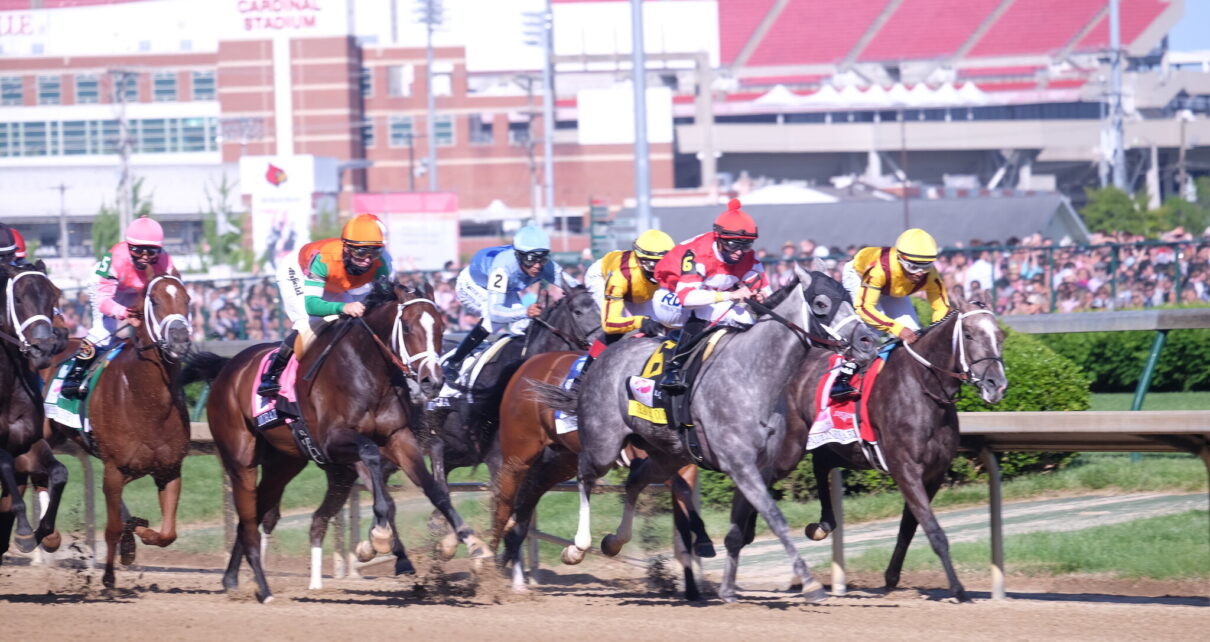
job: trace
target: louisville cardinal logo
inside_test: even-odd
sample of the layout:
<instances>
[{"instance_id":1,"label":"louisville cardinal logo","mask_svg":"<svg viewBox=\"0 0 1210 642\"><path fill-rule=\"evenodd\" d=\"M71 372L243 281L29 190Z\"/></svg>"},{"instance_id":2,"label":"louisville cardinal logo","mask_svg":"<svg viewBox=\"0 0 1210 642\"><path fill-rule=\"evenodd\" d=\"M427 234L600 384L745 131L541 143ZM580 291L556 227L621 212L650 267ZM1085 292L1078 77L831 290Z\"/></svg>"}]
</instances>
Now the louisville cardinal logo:
<instances>
[{"instance_id":1,"label":"louisville cardinal logo","mask_svg":"<svg viewBox=\"0 0 1210 642\"><path fill-rule=\"evenodd\" d=\"M268 182L274 186L278 186L287 181L287 173L282 169L271 164L269 164L265 177Z\"/></svg>"}]
</instances>

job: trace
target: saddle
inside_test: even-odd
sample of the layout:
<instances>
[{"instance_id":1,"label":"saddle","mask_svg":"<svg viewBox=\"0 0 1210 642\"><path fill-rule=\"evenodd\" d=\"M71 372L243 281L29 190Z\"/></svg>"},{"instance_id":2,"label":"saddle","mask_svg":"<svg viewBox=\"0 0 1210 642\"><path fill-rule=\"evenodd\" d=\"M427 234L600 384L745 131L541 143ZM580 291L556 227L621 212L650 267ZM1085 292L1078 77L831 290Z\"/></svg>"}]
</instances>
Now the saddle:
<instances>
[{"instance_id":1,"label":"saddle","mask_svg":"<svg viewBox=\"0 0 1210 642\"><path fill-rule=\"evenodd\" d=\"M319 465L324 467L328 462L303 420L297 401L296 391L299 363L296 352L289 360L278 379L280 387L279 393L273 398L260 397L256 391L279 349L275 349L268 352L262 357L250 390L252 415L258 431L264 431L284 425L289 426L292 435L299 449Z\"/></svg>"},{"instance_id":2,"label":"saddle","mask_svg":"<svg viewBox=\"0 0 1210 642\"><path fill-rule=\"evenodd\" d=\"M87 450L95 454L96 448L91 435L91 427L88 417L88 408L91 392L95 387L102 373L112 360L117 357L126 346L126 342L120 342L94 360L84 378L83 395L80 399L69 399L61 395L63 382L71 368L71 359L60 365L49 385L45 387L43 405L46 417L64 426L78 430Z\"/></svg>"}]
</instances>

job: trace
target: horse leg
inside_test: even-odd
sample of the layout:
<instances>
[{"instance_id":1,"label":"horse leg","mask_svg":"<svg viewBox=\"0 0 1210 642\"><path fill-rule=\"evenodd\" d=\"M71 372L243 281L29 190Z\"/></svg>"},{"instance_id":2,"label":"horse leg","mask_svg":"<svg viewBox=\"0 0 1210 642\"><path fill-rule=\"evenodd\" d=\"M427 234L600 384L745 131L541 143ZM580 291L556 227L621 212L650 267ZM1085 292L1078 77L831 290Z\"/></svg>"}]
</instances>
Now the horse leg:
<instances>
[{"instance_id":1,"label":"horse leg","mask_svg":"<svg viewBox=\"0 0 1210 642\"><path fill-rule=\"evenodd\" d=\"M328 449L335 457L341 450L355 449L357 458L366 469L373 499L373 508L374 522L369 531L369 541L358 543L356 553L358 558L363 561L371 559L378 553L390 553L392 549L392 539L393 529L389 520L389 505L391 501L386 491L383 481L383 459L378 446L368 437L352 430L342 431L334 443L329 443Z\"/></svg>"},{"instance_id":2,"label":"horse leg","mask_svg":"<svg viewBox=\"0 0 1210 642\"><path fill-rule=\"evenodd\" d=\"M791 539L785 518L767 490L767 483L754 465L733 461L729 471L740 492L764 519L771 529L781 542L792 563L793 571L803 580L802 595L809 602L818 603L827 599L828 595L821 583L816 580ZM739 559L736 551L736 564Z\"/></svg>"},{"instance_id":3,"label":"horse leg","mask_svg":"<svg viewBox=\"0 0 1210 642\"><path fill-rule=\"evenodd\" d=\"M832 500L830 480L830 472L839 465L827 448L813 450L812 457L812 467L817 486L817 492L821 508L821 516L819 522L808 524L804 530L806 537L814 541L821 541L827 538L836 528L836 521Z\"/></svg>"},{"instance_id":4,"label":"horse leg","mask_svg":"<svg viewBox=\"0 0 1210 642\"><path fill-rule=\"evenodd\" d=\"M157 479L158 496L162 518L161 528L158 532L145 526L135 526L133 531L145 545L152 545L166 548L176 540L176 513L181 492L182 481L178 471L176 476L164 481Z\"/></svg>"},{"instance_id":5,"label":"horse leg","mask_svg":"<svg viewBox=\"0 0 1210 642\"><path fill-rule=\"evenodd\" d=\"M16 521L16 534L15 541L18 549L23 553L30 553L37 545L32 528L28 520L24 501L16 480L14 456L6 450L0 448L0 488L9 495L11 502L11 512L14 516Z\"/></svg>"},{"instance_id":6,"label":"horse leg","mask_svg":"<svg viewBox=\"0 0 1210 642\"><path fill-rule=\"evenodd\" d=\"M429 457L432 467L432 476L440 492L448 494L448 472L445 459L445 445L441 435L435 435L429 441L428 450ZM429 520L430 531L434 534L444 532L443 536L437 546L440 557L445 560L449 560L455 555L459 539L456 529L450 526L448 518L444 525L436 521L436 516L440 511L435 510ZM444 425L448 427L461 421L461 415L456 412L450 412L446 417Z\"/></svg>"},{"instance_id":7,"label":"horse leg","mask_svg":"<svg viewBox=\"0 0 1210 642\"><path fill-rule=\"evenodd\" d=\"M474 559L491 557L492 553L487 547L474 533L473 529L465 525L461 517L454 508L447 488L430 473L424 463L422 451L411 430L397 430L392 434L384 451L394 464L416 485L421 487L426 496L436 509L441 512L462 542L466 545L469 556Z\"/></svg>"},{"instance_id":8,"label":"horse leg","mask_svg":"<svg viewBox=\"0 0 1210 642\"><path fill-rule=\"evenodd\" d=\"M693 535L693 541L685 540L686 546L697 556L703 558L712 558L716 555L713 544L706 530L697 508L693 495L693 488L696 483L697 475L697 466L686 466L666 482L673 494L676 509L687 519L687 524Z\"/></svg>"},{"instance_id":9,"label":"horse leg","mask_svg":"<svg viewBox=\"0 0 1210 642\"><path fill-rule=\"evenodd\" d=\"M257 471L255 465L246 465L240 462L227 460L224 456L224 463L231 481L233 499L238 517L237 531L231 557L222 581L225 589L229 591L238 587L238 574L241 558L247 560L258 586L257 598L264 604L272 600L272 595L265 578L261 560L259 521L257 502Z\"/></svg>"},{"instance_id":10,"label":"horse leg","mask_svg":"<svg viewBox=\"0 0 1210 642\"><path fill-rule=\"evenodd\" d=\"M105 496L107 512L107 519L105 532L106 548L106 564L103 576L103 585L111 590L115 585L115 559L119 546L119 540L126 529L126 524L123 517L124 509L121 497L123 489L128 480L124 474L118 470L117 466L110 462L105 462L103 477L103 492Z\"/></svg>"},{"instance_id":11,"label":"horse leg","mask_svg":"<svg viewBox=\"0 0 1210 642\"><path fill-rule=\"evenodd\" d=\"M521 443L509 445L509 451L505 457L505 463L497 475L493 475L494 500L492 535L489 546L492 551L497 550L500 541L508 527L508 520L514 517L518 496L526 482L530 472L543 462L546 450L544 445L536 440L527 440ZM507 554L501 562L513 561Z\"/></svg>"},{"instance_id":12,"label":"horse leg","mask_svg":"<svg viewBox=\"0 0 1210 642\"><path fill-rule=\"evenodd\" d=\"M308 589L313 590L322 589L323 541L331 519L345 503L357 476L355 470L349 467L335 465L326 469L327 483L326 493L320 505L313 514L309 534L311 549L310 581Z\"/></svg>"},{"instance_id":13,"label":"horse leg","mask_svg":"<svg viewBox=\"0 0 1210 642\"><path fill-rule=\"evenodd\" d=\"M719 591L719 597L729 603L737 602L736 591L736 579L739 557L742 548L753 541L755 534L755 521L757 514L741 492L737 490L733 495L730 519L731 525L724 542L728 556L724 569L723 578Z\"/></svg>"},{"instance_id":14,"label":"horse leg","mask_svg":"<svg viewBox=\"0 0 1210 642\"><path fill-rule=\"evenodd\" d=\"M970 601L953 567L948 548L948 539L931 508L931 501L940 487L942 479L940 474L924 480L918 475L905 475L901 478L897 476L896 481L904 497L905 507L895 550L885 575L888 590L897 586L908 547L915 532L917 523L922 526L935 553L941 561L949 582L950 596L961 602Z\"/></svg>"},{"instance_id":15,"label":"horse leg","mask_svg":"<svg viewBox=\"0 0 1210 642\"><path fill-rule=\"evenodd\" d=\"M391 553L396 557L395 570L395 575L413 575L417 572L407 555L406 550L399 535L399 530L396 523L397 506L393 500L388 503L388 517L392 530L392 546ZM388 460L384 465L384 472L382 480L384 487L388 484L389 476L398 469Z\"/></svg>"},{"instance_id":16,"label":"horse leg","mask_svg":"<svg viewBox=\"0 0 1210 642\"><path fill-rule=\"evenodd\" d=\"M664 482L668 479L666 471L648 457L632 461L625 485L625 497L621 521L615 533L606 535L600 545L601 552L608 557L613 557L620 553L625 544L631 540L634 514L639 496L644 489L652 483Z\"/></svg>"},{"instance_id":17,"label":"horse leg","mask_svg":"<svg viewBox=\"0 0 1210 642\"><path fill-rule=\"evenodd\" d=\"M36 445L30 454L36 457L37 471L33 478L39 482L34 484L36 492L40 493L42 514L34 537L46 552L55 552L61 544L61 535L56 529L57 514L68 479L68 469L54 457L51 448L43 441Z\"/></svg>"},{"instance_id":18,"label":"horse leg","mask_svg":"<svg viewBox=\"0 0 1210 642\"><path fill-rule=\"evenodd\" d=\"M513 563L512 575L514 592L527 592L524 562L521 547L529 533L535 511L542 496L557 484L574 477L578 463L576 455L570 452L547 449L540 460L532 470L515 499L514 522L505 539L504 561Z\"/></svg>"}]
</instances>

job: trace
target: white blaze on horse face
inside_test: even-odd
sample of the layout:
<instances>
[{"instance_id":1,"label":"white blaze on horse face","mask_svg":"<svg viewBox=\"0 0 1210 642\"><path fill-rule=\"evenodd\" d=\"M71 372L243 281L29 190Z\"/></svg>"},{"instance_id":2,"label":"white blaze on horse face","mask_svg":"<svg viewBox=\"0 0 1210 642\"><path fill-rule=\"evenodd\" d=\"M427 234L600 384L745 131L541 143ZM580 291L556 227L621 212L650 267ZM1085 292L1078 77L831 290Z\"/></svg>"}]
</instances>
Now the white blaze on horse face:
<instances>
[{"instance_id":1,"label":"white blaze on horse face","mask_svg":"<svg viewBox=\"0 0 1210 642\"><path fill-rule=\"evenodd\" d=\"M165 288L166 294L170 297L174 297L177 293L177 287L169 283Z\"/></svg>"},{"instance_id":2,"label":"white blaze on horse face","mask_svg":"<svg viewBox=\"0 0 1210 642\"><path fill-rule=\"evenodd\" d=\"M322 572L323 551L322 547L311 547L311 563L310 568L311 574L308 588L312 590L322 589Z\"/></svg>"},{"instance_id":3,"label":"white blaze on horse face","mask_svg":"<svg viewBox=\"0 0 1210 642\"><path fill-rule=\"evenodd\" d=\"M431 313L425 312L421 314L420 323L426 334L427 342L426 350L431 354L438 354L434 343L435 339L433 328L434 328L436 321Z\"/></svg>"}]
</instances>

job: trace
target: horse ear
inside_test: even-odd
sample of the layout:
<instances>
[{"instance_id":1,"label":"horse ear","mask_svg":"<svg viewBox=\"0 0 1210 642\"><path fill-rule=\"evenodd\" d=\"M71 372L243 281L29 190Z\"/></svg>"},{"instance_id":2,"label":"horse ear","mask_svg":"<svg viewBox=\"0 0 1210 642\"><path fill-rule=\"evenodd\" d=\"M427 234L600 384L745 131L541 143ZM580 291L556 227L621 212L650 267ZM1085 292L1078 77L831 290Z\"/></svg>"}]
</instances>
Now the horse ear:
<instances>
[{"instance_id":1,"label":"horse ear","mask_svg":"<svg viewBox=\"0 0 1210 642\"><path fill-rule=\"evenodd\" d=\"M964 295L963 287L957 284L949 288L949 296L954 308L961 310L967 309L968 305L967 301Z\"/></svg>"},{"instance_id":2,"label":"horse ear","mask_svg":"<svg viewBox=\"0 0 1210 642\"><path fill-rule=\"evenodd\" d=\"M45 274L47 272L46 267L43 261L40 259L33 264L36 270Z\"/></svg>"},{"instance_id":3,"label":"horse ear","mask_svg":"<svg viewBox=\"0 0 1210 642\"><path fill-rule=\"evenodd\" d=\"M796 263L794 265L794 272L799 281L801 287L805 289L809 288L812 282L813 278L809 272L805 270Z\"/></svg>"},{"instance_id":4,"label":"horse ear","mask_svg":"<svg viewBox=\"0 0 1210 642\"><path fill-rule=\"evenodd\" d=\"M422 293L424 298L431 299L434 297L435 293L434 289L431 283L427 281L422 282L423 289Z\"/></svg>"}]
</instances>

